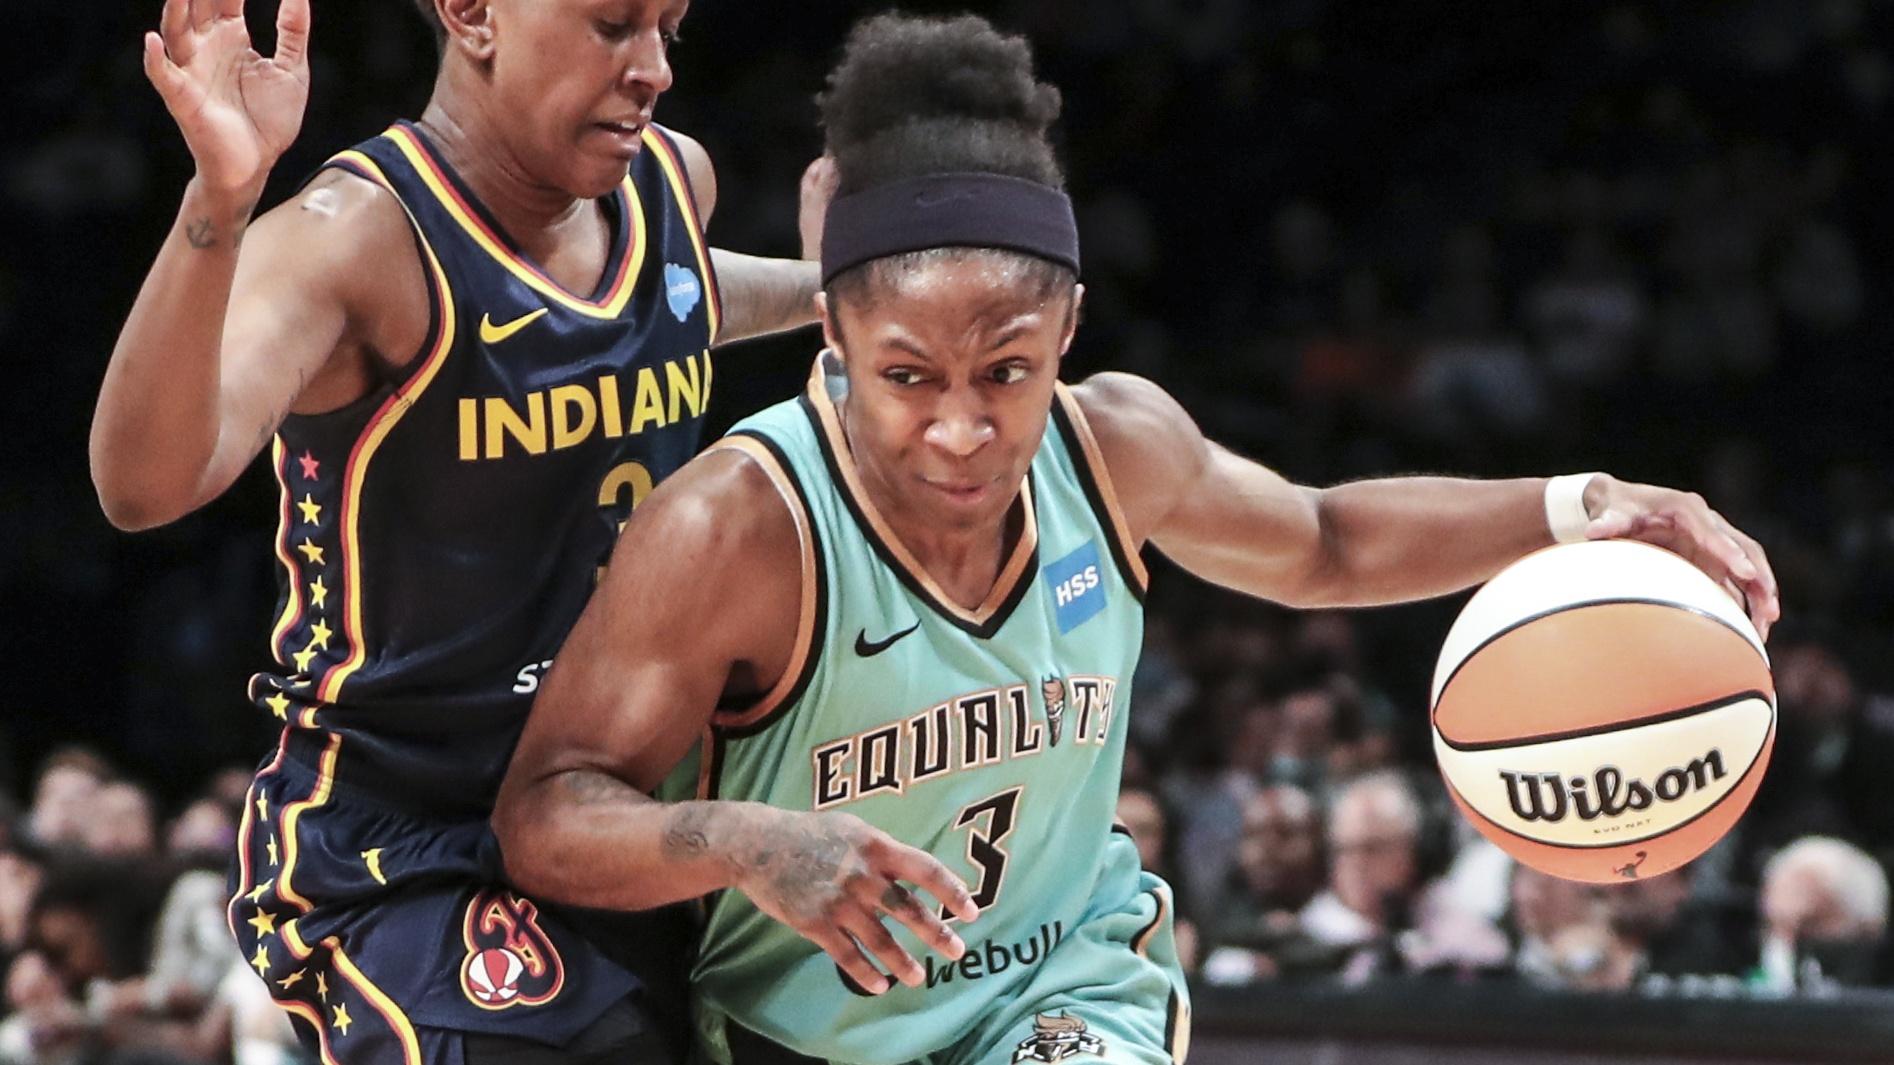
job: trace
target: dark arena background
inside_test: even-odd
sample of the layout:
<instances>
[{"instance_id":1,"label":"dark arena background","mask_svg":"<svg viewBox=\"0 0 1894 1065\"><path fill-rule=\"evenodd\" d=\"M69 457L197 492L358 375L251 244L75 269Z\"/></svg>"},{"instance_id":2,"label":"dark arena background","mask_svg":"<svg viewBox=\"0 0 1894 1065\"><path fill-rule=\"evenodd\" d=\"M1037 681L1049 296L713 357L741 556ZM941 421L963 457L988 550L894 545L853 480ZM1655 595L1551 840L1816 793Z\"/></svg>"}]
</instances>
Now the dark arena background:
<instances>
[{"instance_id":1,"label":"dark arena background","mask_svg":"<svg viewBox=\"0 0 1894 1065\"><path fill-rule=\"evenodd\" d=\"M1065 377L1122 368L1176 392L1210 434L1308 484L1414 470L1509 476L1593 469L1696 490L1770 550L1786 614L1771 644L1782 713L1774 764L1734 834L1678 875L1605 891L1516 873L1452 814L1433 769L1426 722L1427 674L1459 600L1351 614L1298 614L1210 590L1158 562L1121 811L1178 891L1197 989L1195 1062L1894 1062L1894 952L1888 932L1887 864L1894 850L1894 528L1889 353L1894 338L1893 5L1885 0L1436 3L1231 0L1021 0L905 8L977 11L1029 37L1066 103L1059 136L1085 243L1086 314ZM273 594L274 485L260 466L206 511L157 532L120 535L102 517L86 472L87 426L110 348L192 170L182 141L139 69L140 34L157 24L157 0L11 0L0 176L0 342L6 354L0 591L6 681L0 707L0 961L8 970L0 1062L230 1062L232 1039L207 1052L176 1035L246 991L216 908L241 783L275 732L244 700L244 679L264 662ZM813 97L851 21L881 4L696 0L672 57L679 76L657 119L701 139L719 167L714 244L751 253L796 254L796 178L820 147ZM433 43L406 0L314 0L312 101L301 135L271 181L268 208L329 154L420 110L434 73ZM817 344L811 332L719 351L713 428L794 392ZM1368 935L1344 935L1321 916L1367 882L1387 915ZM50 943L40 918L55 902L91 933L92 953ZM268 1037L237 1032L241 1065L297 1060ZM1408 809L1370 819L1338 815L1370 789ZM250 3L251 27L267 53L274 5Z\"/></svg>"}]
</instances>

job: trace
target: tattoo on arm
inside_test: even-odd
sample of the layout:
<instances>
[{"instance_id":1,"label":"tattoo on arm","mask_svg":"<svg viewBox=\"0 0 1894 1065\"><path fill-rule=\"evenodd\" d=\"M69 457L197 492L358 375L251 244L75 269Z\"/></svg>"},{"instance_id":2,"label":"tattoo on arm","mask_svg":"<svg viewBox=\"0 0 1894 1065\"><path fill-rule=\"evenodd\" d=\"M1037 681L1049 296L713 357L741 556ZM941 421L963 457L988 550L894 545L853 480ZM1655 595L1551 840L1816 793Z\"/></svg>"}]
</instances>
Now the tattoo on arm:
<instances>
[{"instance_id":1,"label":"tattoo on arm","mask_svg":"<svg viewBox=\"0 0 1894 1065\"><path fill-rule=\"evenodd\" d=\"M813 298L819 287L819 268L817 264L792 260L760 258L715 250L716 267L726 315L719 339L721 343L778 332L808 324L815 319Z\"/></svg>"},{"instance_id":2,"label":"tattoo on arm","mask_svg":"<svg viewBox=\"0 0 1894 1065\"><path fill-rule=\"evenodd\" d=\"M186 223L185 232L189 244L194 249L205 250L216 246L219 238L218 228L209 216L201 216ZM252 201L237 212L233 225L232 248L239 247L256 206L256 201Z\"/></svg>"},{"instance_id":3,"label":"tattoo on arm","mask_svg":"<svg viewBox=\"0 0 1894 1065\"><path fill-rule=\"evenodd\" d=\"M662 842L663 852L667 858L686 861L702 858L709 852L708 828L712 813L706 805L693 803L679 807L668 818Z\"/></svg>"}]
</instances>

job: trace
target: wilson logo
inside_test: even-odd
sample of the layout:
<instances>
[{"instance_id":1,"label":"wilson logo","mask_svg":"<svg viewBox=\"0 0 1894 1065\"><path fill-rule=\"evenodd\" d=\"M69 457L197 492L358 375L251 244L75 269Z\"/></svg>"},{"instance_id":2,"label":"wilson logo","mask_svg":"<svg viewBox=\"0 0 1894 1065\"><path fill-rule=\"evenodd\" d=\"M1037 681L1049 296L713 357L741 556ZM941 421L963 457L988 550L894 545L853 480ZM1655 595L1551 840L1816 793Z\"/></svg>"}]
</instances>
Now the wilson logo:
<instances>
[{"instance_id":1,"label":"wilson logo","mask_svg":"<svg viewBox=\"0 0 1894 1065\"><path fill-rule=\"evenodd\" d=\"M1589 778L1582 776L1565 777L1559 773L1524 773L1500 770L1512 812L1522 821L1556 823L1564 821L1570 813L1586 822L1644 811L1659 803L1672 803L1724 779L1727 773L1720 750L1714 749L1686 764L1664 770L1650 783L1626 776L1617 766L1600 766Z\"/></svg>"}]
</instances>

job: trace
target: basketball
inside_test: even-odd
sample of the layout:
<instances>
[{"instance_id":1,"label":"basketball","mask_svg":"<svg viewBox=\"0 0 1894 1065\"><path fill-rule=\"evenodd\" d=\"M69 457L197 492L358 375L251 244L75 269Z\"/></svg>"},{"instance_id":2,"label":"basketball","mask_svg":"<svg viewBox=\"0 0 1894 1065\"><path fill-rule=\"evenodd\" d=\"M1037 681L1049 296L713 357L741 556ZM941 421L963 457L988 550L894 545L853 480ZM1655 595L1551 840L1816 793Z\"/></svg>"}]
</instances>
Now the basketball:
<instances>
[{"instance_id":1,"label":"basketball","mask_svg":"<svg viewBox=\"0 0 1894 1065\"><path fill-rule=\"evenodd\" d=\"M480 1003L491 1005L503 1005L518 995L518 983L525 967L514 952L504 949L488 949L471 956L466 963L465 975L467 986Z\"/></svg>"},{"instance_id":2,"label":"basketball","mask_svg":"<svg viewBox=\"0 0 1894 1065\"><path fill-rule=\"evenodd\" d=\"M1688 863L1720 839L1748 806L1765 771L1775 733L1775 695L1765 647L1742 608L1699 568L1661 548L1633 541L1611 540L1553 546L1525 557L1498 574L1471 598L1448 633L1433 678L1431 720L1437 761L1454 803L1479 831L1515 858L1546 873L1578 881L1612 883L1661 874Z\"/></svg>"}]
</instances>

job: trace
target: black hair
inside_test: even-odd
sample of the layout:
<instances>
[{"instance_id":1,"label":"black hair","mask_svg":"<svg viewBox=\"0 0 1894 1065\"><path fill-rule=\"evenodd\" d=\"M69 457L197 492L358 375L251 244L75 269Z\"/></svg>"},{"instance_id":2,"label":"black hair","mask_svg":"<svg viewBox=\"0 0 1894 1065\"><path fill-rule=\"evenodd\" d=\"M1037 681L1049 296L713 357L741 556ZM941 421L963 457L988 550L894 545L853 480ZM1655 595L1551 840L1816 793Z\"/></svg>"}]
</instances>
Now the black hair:
<instances>
[{"instance_id":1,"label":"black hair","mask_svg":"<svg viewBox=\"0 0 1894 1065\"><path fill-rule=\"evenodd\" d=\"M836 160L838 197L912 177L941 173L987 173L1017 177L1061 190L1065 182L1048 134L1063 105L1059 89L1036 78L1031 47L1024 37L1004 35L983 18L967 15L942 19L890 13L867 18L854 27L818 101L828 154ZM832 296L842 288L859 294L870 278L885 278L949 256L985 255L1019 265L1022 281L1047 295L1077 282L1070 269L1024 253L997 250L935 249L880 259L839 275L827 286Z\"/></svg>"}]
</instances>

